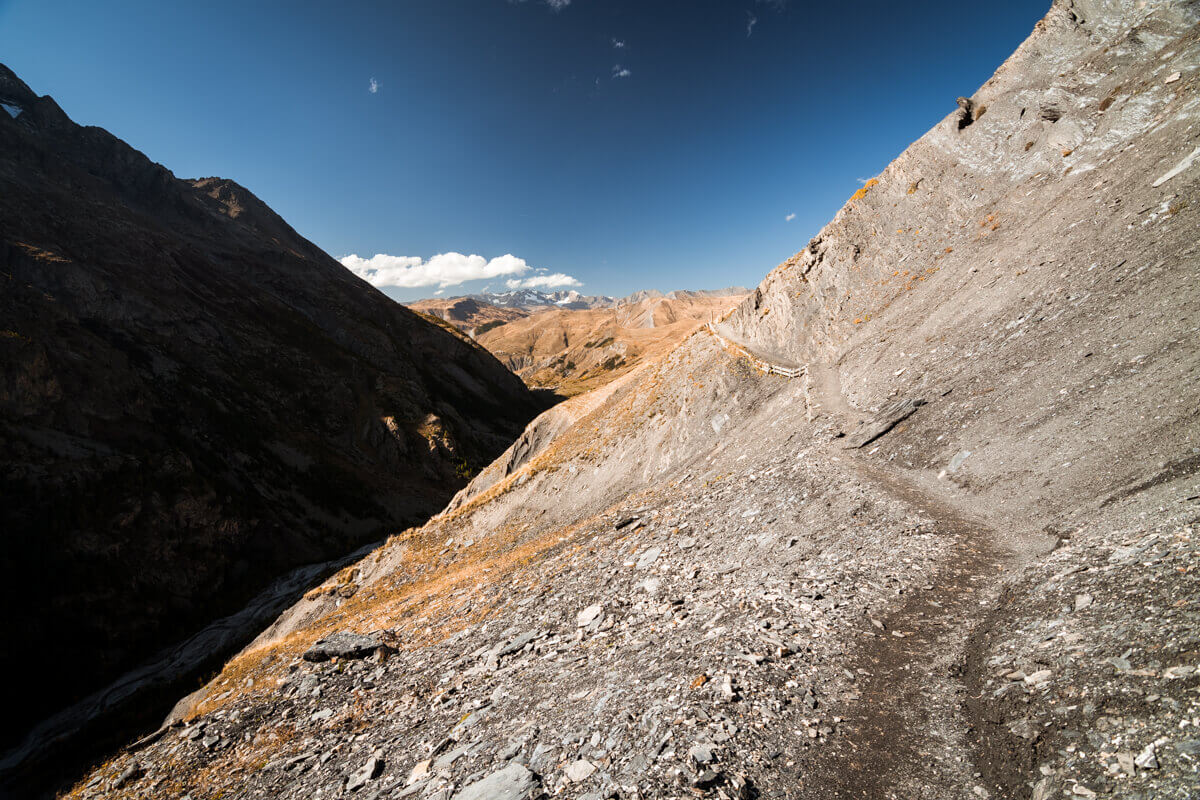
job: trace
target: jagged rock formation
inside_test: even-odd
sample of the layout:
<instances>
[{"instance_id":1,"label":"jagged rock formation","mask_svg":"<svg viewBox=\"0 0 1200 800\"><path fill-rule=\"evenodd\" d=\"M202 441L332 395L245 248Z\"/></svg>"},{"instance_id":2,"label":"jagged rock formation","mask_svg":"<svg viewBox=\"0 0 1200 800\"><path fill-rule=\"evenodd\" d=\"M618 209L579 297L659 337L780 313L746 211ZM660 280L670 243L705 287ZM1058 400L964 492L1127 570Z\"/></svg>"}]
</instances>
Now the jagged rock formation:
<instances>
[{"instance_id":1,"label":"jagged rock formation","mask_svg":"<svg viewBox=\"0 0 1200 800\"><path fill-rule=\"evenodd\" d=\"M8 653L5 682L13 689L0 745L7 750L41 717L70 704L213 619L237 610L272 579L299 565L333 559L426 518L514 439L539 408L522 383L467 337L423 320L362 282L301 236L245 188L224 179L181 180L102 129L75 125L50 97L38 97L11 72L0 66L0 454L3 607L9 610L8 635L37 665ZM161 714L154 702L142 700L132 713Z\"/></svg>"},{"instance_id":2,"label":"jagged rock formation","mask_svg":"<svg viewBox=\"0 0 1200 800\"><path fill-rule=\"evenodd\" d=\"M713 335L699 330L668 355L602 390L552 410L434 520L389 542L292 608L150 738L84 778L72 797L255 796L476 797L505 788L515 796L618 797L925 798L1192 797L1196 792L1200 671L1197 473L1200 457L1197 333L1200 184L1200 15L1195 3L1058 0L1022 47L978 90L857 194L808 247L775 270ZM377 637L385 646L370 657L311 666L300 658L318 639L342 631ZM805 367L800 379L760 373L740 353ZM869 432L858 449L840 446L855 431Z\"/></svg>"}]
</instances>

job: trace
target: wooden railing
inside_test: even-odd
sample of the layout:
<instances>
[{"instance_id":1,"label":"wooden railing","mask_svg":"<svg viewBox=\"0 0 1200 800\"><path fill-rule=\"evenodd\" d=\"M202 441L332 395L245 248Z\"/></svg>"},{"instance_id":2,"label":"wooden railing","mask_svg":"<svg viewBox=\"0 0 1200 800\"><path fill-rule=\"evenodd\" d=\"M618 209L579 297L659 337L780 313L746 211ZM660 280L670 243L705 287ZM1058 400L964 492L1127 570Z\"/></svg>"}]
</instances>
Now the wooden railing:
<instances>
[{"instance_id":1,"label":"wooden railing","mask_svg":"<svg viewBox=\"0 0 1200 800\"><path fill-rule=\"evenodd\" d=\"M805 374L806 370L805 366L789 366L771 362L751 352L745 347L728 339L720 334L713 323L709 322L705 326L709 333L718 339L724 347L738 353L752 362L757 369L765 373L780 375L789 378L796 378Z\"/></svg>"}]
</instances>

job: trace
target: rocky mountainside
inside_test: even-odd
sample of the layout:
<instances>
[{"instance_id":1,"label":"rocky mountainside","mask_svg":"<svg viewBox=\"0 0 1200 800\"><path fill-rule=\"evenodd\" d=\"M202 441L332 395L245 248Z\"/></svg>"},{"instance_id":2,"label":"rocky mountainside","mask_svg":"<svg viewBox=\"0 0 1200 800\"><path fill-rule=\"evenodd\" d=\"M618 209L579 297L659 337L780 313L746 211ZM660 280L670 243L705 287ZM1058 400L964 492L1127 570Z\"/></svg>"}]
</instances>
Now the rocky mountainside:
<instances>
[{"instance_id":1,"label":"rocky mountainside","mask_svg":"<svg viewBox=\"0 0 1200 800\"><path fill-rule=\"evenodd\" d=\"M3 607L9 610L5 685L11 687L0 748L13 748L37 720L66 707L214 619L241 609L251 597L292 568L342 557L437 512L472 473L503 451L539 409L524 385L483 349L452 329L430 323L380 294L302 237L244 187L224 179L181 180L102 129L75 125L50 97L38 97L8 69L0 66L0 449ZM162 713L162 698L141 698L127 711L143 723ZM38 749L4 755L5 772ZM169 679L188 678L177 662ZM114 711L108 699L92 709ZM104 741L95 729L84 738Z\"/></svg>"},{"instance_id":2,"label":"rocky mountainside","mask_svg":"<svg viewBox=\"0 0 1200 800\"><path fill-rule=\"evenodd\" d=\"M71 797L640 798L1192 798L1200 787L1200 477L1200 285L1200 7L1164 0L1057 0L1026 42L991 78L857 193L807 248L780 266L720 325L695 331L673 350L630 376L550 409L428 524L401 534L305 596L156 730L80 780Z\"/></svg>"},{"instance_id":3,"label":"rocky mountainside","mask_svg":"<svg viewBox=\"0 0 1200 800\"><path fill-rule=\"evenodd\" d=\"M558 309L543 311L497 326L486 326L476 329L475 338L531 386L553 390L562 395L571 396L597 388L635 368L641 362L658 357L671 349L704 322L724 316L743 298L744 294L673 292L667 295L656 292L641 292L607 308L587 309Z\"/></svg>"}]
</instances>

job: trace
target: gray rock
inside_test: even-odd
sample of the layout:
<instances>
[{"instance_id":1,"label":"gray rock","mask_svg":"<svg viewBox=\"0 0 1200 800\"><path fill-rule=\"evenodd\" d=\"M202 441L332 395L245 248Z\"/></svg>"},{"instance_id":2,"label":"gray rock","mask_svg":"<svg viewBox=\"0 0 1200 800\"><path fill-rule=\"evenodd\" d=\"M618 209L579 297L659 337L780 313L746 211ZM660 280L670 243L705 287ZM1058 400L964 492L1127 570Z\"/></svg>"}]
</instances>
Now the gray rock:
<instances>
[{"instance_id":1,"label":"gray rock","mask_svg":"<svg viewBox=\"0 0 1200 800\"><path fill-rule=\"evenodd\" d=\"M596 772L596 767L589 761L585 759L580 759L568 765L564 771L567 778L576 783L581 782L587 779Z\"/></svg>"},{"instance_id":2,"label":"gray rock","mask_svg":"<svg viewBox=\"0 0 1200 800\"><path fill-rule=\"evenodd\" d=\"M303 655L304 660L312 662L323 662L335 658L351 659L362 658L372 654L384 645L375 637L350 632L342 631L330 635L319 640L307 651Z\"/></svg>"},{"instance_id":3,"label":"gray rock","mask_svg":"<svg viewBox=\"0 0 1200 800\"><path fill-rule=\"evenodd\" d=\"M603 607L598 604L587 607L579 612L576 619L578 627L586 627L590 625L600 618L603 613Z\"/></svg>"},{"instance_id":4,"label":"gray rock","mask_svg":"<svg viewBox=\"0 0 1200 800\"><path fill-rule=\"evenodd\" d=\"M711 746L701 743L691 747L688 752L688 756L691 761L698 765L708 764L714 760L714 756Z\"/></svg>"},{"instance_id":5,"label":"gray rock","mask_svg":"<svg viewBox=\"0 0 1200 800\"><path fill-rule=\"evenodd\" d=\"M1036 739L1039 733L1039 728L1035 723L1028 719L1023 718L1014 722L1009 725L1010 732L1017 736L1030 741Z\"/></svg>"},{"instance_id":6,"label":"gray rock","mask_svg":"<svg viewBox=\"0 0 1200 800\"><path fill-rule=\"evenodd\" d=\"M377 750L360 769L353 774L348 780L346 789L349 791L355 791L361 788L374 779L382 772L383 766L382 751Z\"/></svg>"},{"instance_id":7,"label":"gray rock","mask_svg":"<svg viewBox=\"0 0 1200 800\"><path fill-rule=\"evenodd\" d=\"M433 767L436 770L443 770L449 768L457 760L469 752L471 748L470 745L464 745L441 755L434 760Z\"/></svg>"},{"instance_id":8,"label":"gray rock","mask_svg":"<svg viewBox=\"0 0 1200 800\"><path fill-rule=\"evenodd\" d=\"M855 449L863 447L887 433L902 421L912 415L921 406L925 404L924 400L916 398L903 398L882 409L873 417L847 436L842 445L843 449Z\"/></svg>"},{"instance_id":9,"label":"gray rock","mask_svg":"<svg viewBox=\"0 0 1200 800\"><path fill-rule=\"evenodd\" d=\"M1053 777L1047 776L1039 780L1034 786L1031 800L1049 800L1057 795L1057 785Z\"/></svg>"},{"instance_id":10,"label":"gray rock","mask_svg":"<svg viewBox=\"0 0 1200 800\"><path fill-rule=\"evenodd\" d=\"M528 800L536 795L540 789L540 781L535 774L521 764L512 763L482 779L471 784L453 796L453 800Z\"/></svg>"},{"instance_id":11,"label":"gray rock","mask_svg":"<svg viewBox=\"0 0 1200 800\"><path fill-rule=\"evenodd\" d=\"M636 563L636 568L640 570L646 569L653 565L661 554L661 548L656 546L647 549L641 554Z\"/></svg>"},{"instance_id":12,"label":"gray rock","mask_svg":"<svg viewBox=\"0 0 1200 800\"><path fill-rule=\"evenodd\" d=\"M1049 669L1042 669L1025 676L1024 680L1027 684L1034 686L1049 681L1053 675L1053 671Z\"/></svg>"},{"instance_id":13,"label":"gray rock","mask_svg":"<svg viewBox=\"0 0 1200 800\"><path fill-rule=\"evenodd\" d=\"M1152 770L1160 768L1156 755L1155 745L1151 743L1144 748L1134 761L1135 765L1142 770Z\"/></svg>"},{"instance_id":14,"label":"gray rock","mask_svg":"<svg viewBox=\"0 0 1200 800\"><path fill-rule=\"evenodd\" d=\"M522 649L529 643L537 639L541 632L536 629L533 629L518 636L504 646L496 653L497 657L502 657L516 652Z\"/></svg>"},{"instance_id":15,"label":"gray rock","mask_svg":"<svg viewBox=\"0 0 1200 800\"><path fill-rule=\"evenodd\" d=\"M530 757L529 764L535 770L541 771L547 768L553 761L553 748L545 743L539 743L535 747Z\"/></svg>"},{"instance_id":16,"label":"gray rock","mask_svg":"<svg viewBox=\"0 0 1200 800\"><path fill-rule=\"evenodd\" d=\"M131 761L112 783L112 788L117 789L121 788L131 782L135 781L144 775L145 771L138 761Z\"/></svg>"}]
</instances>

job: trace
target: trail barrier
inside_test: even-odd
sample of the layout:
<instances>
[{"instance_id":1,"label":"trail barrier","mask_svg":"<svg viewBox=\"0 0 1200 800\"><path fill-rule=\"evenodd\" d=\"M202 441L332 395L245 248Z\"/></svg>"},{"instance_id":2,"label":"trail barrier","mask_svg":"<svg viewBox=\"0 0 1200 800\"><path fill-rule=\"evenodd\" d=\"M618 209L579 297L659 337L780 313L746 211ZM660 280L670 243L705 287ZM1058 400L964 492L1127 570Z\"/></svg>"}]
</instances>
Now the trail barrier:
<instances>
[{"instance_id":1,"label":"trail barrier","mask_svg":"<svg viewBox=\"0 0 1200 800\"><path fill-rule=\"evenodd\" d=\"M806 366L789 366L771 362L751 352L745 347L728 339L719 333L713 323L709 322L705 326L709 333L713 335L726 348L734 351L751 361L758 370L768 374L775 374L790 378L797 378L805 374Z\"/></svg>"}]
</instances>

